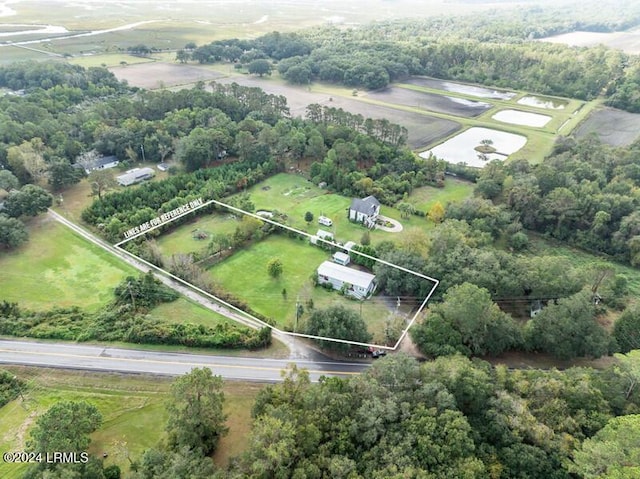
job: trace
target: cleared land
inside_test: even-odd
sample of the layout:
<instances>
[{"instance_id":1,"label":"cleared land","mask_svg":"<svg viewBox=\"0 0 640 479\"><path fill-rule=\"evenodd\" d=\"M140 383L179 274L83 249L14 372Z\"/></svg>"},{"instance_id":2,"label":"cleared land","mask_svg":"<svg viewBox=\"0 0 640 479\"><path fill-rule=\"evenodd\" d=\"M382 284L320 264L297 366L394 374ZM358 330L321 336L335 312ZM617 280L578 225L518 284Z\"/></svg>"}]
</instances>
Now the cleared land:
<instances>
[{"instance_id":1,"label":"cleared land","mask_svg":"<svg viewBox=\"0 0 640 479\"><path fill-rule=\"evenodd\" d=\"M155 89L195 83L199 81L209 81L218 79L223 75L213 70L192 65L181 65L162 62L154 62L131 65L114 67L110 69L119 80L126 80L130 85L148 89Z\"/></svg>"},{"instance_id":2,"label":"cleared land","mask_svg":"<svg viewBox=\"0 0 640 479\"><path fill-rule=\"evenodd\" d=\"M92 442L89 452L101 457L103 452L108 452L107 464L117 463L125 473L129 471L129 464L124 454L119 454L114 442L124 441L129 454L133 459L139 458L146 448L153 447L164 435L164 428L167 417L164 406L171 380L165 377L153 376L139 376L69 371L21 367L5 367L10 371L27 381L29 386L24 396L25 400L19 398L0 409L0 448L3 452L24 450L29 430L37 418L56 402L62 400L85 400L96 405L103 416L103 426L92 435ZM250 410L256 396L263 386L255 383L227 382L224 387L226 400L225 411L228 415L229 435L222 439L214 459L218 465L225 465L229 458L242 452L246 446L246 437L251 425ZM26 467L0 462L0 478L13 479L21 478Z\"/></svg>"},{"instance_id":3,"label":"cleared land","mask_svg":"<svg viewBox=\"0 0 640 479\"><path fill-rule=\"evenodd\" d=\"M579 138L594 134L603 142L613 146L625 146L634 142L640 135L640 114L636 114L610 108L603 108L592 112L580 126L576 129L575 134Z\"/></svg>"},{"instance_id":4,"label":"cleared land","mask_svg":"<svg viewBox=\"0 0 640 479\"><path fill-rule=\"evenodd\" d=\"M362 315L370 332L381 340L383 325L395 306L395 301L390 308L386 298L375 297L361 302L352 300L342 296L336 291L328 291L320 287L314 287L311 278L322 261L330 260L329 252L303 241L282 235L272 235L267 238L242 250L210 269L212 278L226 289L244 300L256 311L274 319L282 327L298 330L305 319L304 315L296 328L295 321L296 302L301 302L308 315L307 301L313 299L314 308L324 308L334 305L342 305ZM277 279L268 276L267 265L272 258L279 258L283 264L283 275ZM415 304L411 301L401 312L405 313L407 308Z\"/></svg>"},{"instance_id":5,"label":"cleared land","mask_svg":"<svg viewBox=\"0 0 640 479\"><path fill-rule=\"evenodd\" d=\"M257 210L276 211L287 214L287 224L313 235L319 228L333 232L337 241L341 242L354 241L359 243L362 235L367 229L360 224L350 222L347 216L347 211L351 203L351 199L319 188L309 181L298 175L282 173L274 176L258 184L247 190ZM401 213L393 208L382 206L381 214L397 220L407 226L419 222L421 218L401 219ZM394 240L397 235L402 233L390 233L379 230L370 230L371 241ZM333 222L332 228L317 224L317 219L321 215L329 217ZM308 225L304 220L304 216L307 211L313 212L314 220Z\"/></svg>"},{"instance_id":6,"label":"cleared land","mask_svg":"<svg viewBox=\"0 0 640 479\"><path fill-rule=\"evenodd\" d=\"M614 49L618 49L631 54L640 54L640 29L635 29L630 31L606 33L594 32L573 32L545 38L539 41L566 44L572 46L591 47L589 46L605 45L610 48Z\"/></svg>"},{"instance_id":7,"label":"cleared land","mask_svg":"<svg viewBox=\"0 0 640 479\"><path fill-rule=\"evenodd\" d=\"M474 184L456 179L452 178L447 178L445 182L445 188L438 188L426 186L414 189L409 197L406 201L411 204L417 209L426 212L437 202L440 202L445 208L448 203L461 201L473 195Z\"/></svg>"},{"instance_id":8,"label":"cleared land","mask_svg":"<svg viewBox=\"0 0 640 479\"><path fill-rule=\"evenodd\" d=\"M217 234L232 235L239 223L238 218L232 214L223 214L214 213L198 217L157 238L157 242L163 254L169 256L179 253L184 254L201 250L207 246L212 235ZM208 238L202 239L198 239L195 235L197 232L206 234Z\"/></svg>"},{"instance_id":9,"label":"cleared land","mask_svg":"<svg viewBox=\"0 0 640 479\"><path fill-rule=\"evenodd\" d=\"M106 252L78 237L67 228L45 216L31 220L29 227L30 238L26 244L15 250L2 253L0 257L0 299L18 303L27 308L42 310L57 306L62 307L76 305L90 309L97 309L111 299L113 288L128 275L136 275L137 272Z\"/></svg>"}]
</instances>

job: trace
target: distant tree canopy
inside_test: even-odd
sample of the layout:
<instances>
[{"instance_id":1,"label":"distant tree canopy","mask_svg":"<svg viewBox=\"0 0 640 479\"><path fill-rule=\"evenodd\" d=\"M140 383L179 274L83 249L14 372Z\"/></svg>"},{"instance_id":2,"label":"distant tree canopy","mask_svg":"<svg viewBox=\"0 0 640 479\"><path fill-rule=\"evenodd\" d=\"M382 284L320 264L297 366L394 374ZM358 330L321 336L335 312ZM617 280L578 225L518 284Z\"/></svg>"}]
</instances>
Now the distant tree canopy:
<instances>
[{"instance_id":1,"label":"distant tree canopy","mask_svg":"<svg viewBox=\"0 0 640 479\"><path fill-rule=\"evenodd\" d=\"M273 32L253 40L228 39L195 48L193 58L202 63L242 60L249 64L269 58L278 62L278 72L289 82L303 84L316 80L360 88L377 89L412 75L425 75L582 99L592 99L604 92L613 106L631 111L640 111L640 97L635 93L640 82L640 59L605 47L577 48L531 40L573 31L607 32L625 30L640 22L640 9L627 0L623 6L607 0L610 11L603 15L603 6L593 1L581 4L580 13L567 6L497 10L465 17L388 21L347 29L332 27L317 28L294 34Z\"/></svg>"}]
</instances>

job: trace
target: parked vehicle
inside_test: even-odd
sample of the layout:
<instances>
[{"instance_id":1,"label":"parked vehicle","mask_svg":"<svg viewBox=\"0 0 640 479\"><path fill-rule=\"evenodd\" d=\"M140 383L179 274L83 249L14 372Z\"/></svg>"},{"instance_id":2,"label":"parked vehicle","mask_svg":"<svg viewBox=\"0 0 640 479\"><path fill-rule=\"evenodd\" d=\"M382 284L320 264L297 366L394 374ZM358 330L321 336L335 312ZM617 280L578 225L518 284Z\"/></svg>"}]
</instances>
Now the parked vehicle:
<instances>
[{"instance_id":1,"label":"parked vehicle","mask_svg":"<svg viewBox=\"0 0 640 479\"><path fill-rule=\"evenodd\" d=\"M332 226L333 224L332 220L330 218L323 216L319 216L318 219L318 223L325 226Z\"/></svg>"}]
</instances>

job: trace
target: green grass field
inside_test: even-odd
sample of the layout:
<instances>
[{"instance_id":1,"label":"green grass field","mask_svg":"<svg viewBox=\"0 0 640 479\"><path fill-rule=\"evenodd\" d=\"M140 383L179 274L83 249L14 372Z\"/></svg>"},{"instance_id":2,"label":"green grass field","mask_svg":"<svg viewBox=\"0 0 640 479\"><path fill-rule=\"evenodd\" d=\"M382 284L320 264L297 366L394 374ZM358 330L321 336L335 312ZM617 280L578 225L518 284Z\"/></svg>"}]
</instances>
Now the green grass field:
<instances>
[{"instance_id":1,"label":"green grass field","mask_svg":"<svg viewBox=\"0 0 640 479\"><path fill-rule=\"evenodd\" d=\"M342 242L353 241L359 243L366 228L361 225L350 222L347 217L347 211L352 199L337 194L333 194L319 188L303 177L292 174L281 173L269 178L247 190L257 210L277 211L288 215L287 222L290 226L312 234L321 229L333 232L336 241ZM400 212L393 208L382 206L381 214L400 221L410 227L412 222L417 224L420 218L401 219ZM390 233L374 229L370 234L372 242L395 239L396 233ZM317 224L317 218L322 215L332 218L333 224L332 228ZM314 220L309 225L303 220L307 211L313 212Z\"/></svg>"},{"instance_id":2,"label":"green grass field","mask_svg":"<svg viewBox=\"0 0 640 479\"><path fill-rule=\"evenodd\" d=\"M209 242L208 239L201 240L195 239L193 234L197 230L208 234L209 238L215 234L233 234L239 222L236 216L229 214L211 213L213 214L204 215L178 227L170 232L164 234L157 238L158 245L164 255L169 256L179 253L186 253L199 251L206 247Z\"/></svg>"},{"instance_id":3,"label":"green grass field","mask_svg":"<svg viewBox=\"0 0 640 479\"><path fill-rule=\"evenodd\" d=\"M324 308L335 305L342 305L359 313L364 318L371 333L379 336L390 311L385 300L375 296L363 302L351 300L342 296L337 292L313 286L310 278L322 262L331 258L329 253L304 241L293 239L283 235L272 235L267 238L236 253L210 270L212 278L226 289L244 300L256 311L274 319L280 327L294 330L296 305L297 300L306 308L307 301L312 298L315 308ZM267 274L267 264L271 258L279 258L283 264L283 275L276 280ZM403 307L401 312L408 313L407 309ZM287 292L286 296L282 294L283 288Z\"/></svg>"},{"instance_id":4,"label":"green grass field","mask_svg":"<svg viewBox=\"0 0 640 479\"><path fill-rule=\"evenodd\" d=\"M105 451L108 455L105 464L117 463L125 474L130 470L126 454L119 453L115 445L116 441L125 443L130 457L137 460L146 448L154 446L165 434L164 429L167 417L164 405L172 379L158 376L106 374L11 366L6 368L28 383L28 389L24 395L24 401L19 398L0 408L0 451L17 451L24 450L30 429L38 417L59 400L84 400L96 405L103 417L103 424L93 435L89 452L101 457ZM220 465L226 465L229 458L238 454L246 447L246 436L250 429L250 410L256 395L264 385L254 383L228 382L223 386L226 398L225 411L228 415L229 435L221 440L214 459ZM21 477L26 467L0 462L0 476L4 479L16 479Z\"/></svg>"},{"instance_id":5,"label":"green grass field","mask_svg":"<svg viewBox=\"0 0 640 479\"><path fill-rule=\"evenodd\" d=\"M440 202L444 208L448 203L461 201L473 195L474 185L472 183L451 178L446 178L444 188L439 188L428 186L421 187L414 189L406 201L411 204L417 209L426 213L436 202Z\"/></svg>"},{"instance_id":6,"label":"green grass field","mask_svg":"<svg viewBox=\"0 0 640 479\"><path fill-rule=\"evenodd\" d=\"M135 56L127 54L113 53L99 55L79 56L68 59L68 62L75 65L79 65L85 68L103 66L110 67L121 66L123 61L128 65L153 62L155 58Z\"/></svg>"},{"instance_id":7,"label":"green grass field","mask_svg":"<svg viewBox=\"0 0 640 479\"><path fill-rule=\"evenodd\" d=\"M19 303L24 307L40 310L48 309L55 306L66 306L77 305L90 310L95 310L108 302L111 298L113 288L128 275L137 274L135 270L111 255L74 234L66 227L44 215L30 221L29 226L30 240L18 249L0 254L0 299Z\"/></svg>"}]
</instances>

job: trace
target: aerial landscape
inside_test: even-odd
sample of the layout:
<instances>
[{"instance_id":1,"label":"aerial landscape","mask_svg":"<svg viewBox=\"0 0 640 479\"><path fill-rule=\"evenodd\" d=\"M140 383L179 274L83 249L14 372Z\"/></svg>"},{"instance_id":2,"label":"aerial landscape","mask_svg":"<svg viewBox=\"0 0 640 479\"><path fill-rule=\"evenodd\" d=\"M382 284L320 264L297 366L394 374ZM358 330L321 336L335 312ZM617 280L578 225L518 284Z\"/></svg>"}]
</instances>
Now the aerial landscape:
<instances>
[{"instance_id":1,"label":"aerial landscape","mask_svg":"<svg viewBox=\"0 0 640 479\"><path fill-rule=\"evenodd\" d=\"M640 3L635 0L349 0L173 0L0 0L0 477L39 479L371 478L388 479L637 479L640 474Z\"/></svg>"}]
</instances>

